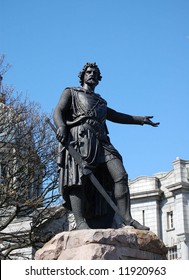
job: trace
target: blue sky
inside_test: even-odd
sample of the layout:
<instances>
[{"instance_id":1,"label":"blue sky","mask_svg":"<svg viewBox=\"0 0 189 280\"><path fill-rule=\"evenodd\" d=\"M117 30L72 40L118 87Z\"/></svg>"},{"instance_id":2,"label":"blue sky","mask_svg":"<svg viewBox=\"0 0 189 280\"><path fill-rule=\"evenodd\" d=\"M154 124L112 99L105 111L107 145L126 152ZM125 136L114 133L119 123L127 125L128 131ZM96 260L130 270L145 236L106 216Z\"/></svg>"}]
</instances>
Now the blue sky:
<instances>
[{"instance_id":1,"label":"blue sky","mask_svg":"<svg viewBox=\"0 0 189 280\"><path fill-rule=\"evenodd\" d=\"M44 112L52 112L56 105L63 89L68 86L79 86L78 74L85 63L89 61L97 63L101 71L103 79L96 89L107 101L109 106L119 111L135 115L154 115L154 121L162 122L158 128L147 126L124 125L108 123L112 143L121 153L130 179L145 175L150 176L161 171L168 171L173 168L172 163L176 158L189 159L189 135L188 130L189 116L188 112L189 100L189 0L183 0L83 0L0 0L1 15L0 20L0 53L5 55L5 62L10 63L12 66L4 78L4 84L13 85L18 92L22 92L30 99L39 103Z\"/></svg>"}]
</instances>

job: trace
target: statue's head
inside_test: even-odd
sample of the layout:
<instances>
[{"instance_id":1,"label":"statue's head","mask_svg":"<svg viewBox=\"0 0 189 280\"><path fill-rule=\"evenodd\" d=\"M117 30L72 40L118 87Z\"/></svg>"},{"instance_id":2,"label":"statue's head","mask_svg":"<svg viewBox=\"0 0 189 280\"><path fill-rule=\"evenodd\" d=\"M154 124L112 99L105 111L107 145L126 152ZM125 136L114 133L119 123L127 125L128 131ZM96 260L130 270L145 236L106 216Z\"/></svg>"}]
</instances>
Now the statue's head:
<instances>
[{"instance_id":1,"label":"statue's head","mask_svg":"<svg viewBox=\"0 0 189 280\"><path fill-rule=\"evenodd\" d=\"M95 62L91 63L89 62L85 64L83 68L80 72L78 76L80 79L80 83L82 87L84 83L84 76L86 71L88 67L93 68L95 68L97 70L98 76L98 81L101 81L102 77L100 71L100 70Z\"/></svg>"}]
</instances>

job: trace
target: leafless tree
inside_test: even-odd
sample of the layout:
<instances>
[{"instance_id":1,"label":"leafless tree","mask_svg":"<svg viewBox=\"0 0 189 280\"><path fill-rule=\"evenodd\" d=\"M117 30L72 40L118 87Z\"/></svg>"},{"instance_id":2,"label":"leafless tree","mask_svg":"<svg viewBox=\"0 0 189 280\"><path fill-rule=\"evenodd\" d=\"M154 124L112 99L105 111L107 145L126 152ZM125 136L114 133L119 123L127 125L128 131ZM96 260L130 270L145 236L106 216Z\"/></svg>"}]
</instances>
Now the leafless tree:
<instances>
[{"instance_id":1,"label":"leafless tree","mask_svg":"<svg viewBox=\"0 0 189 280\"><path fill-rule=\"evenodd\" d=\"M46 219L50 217L52 206L56 205L59 198L57 187L58 176L56 163L57 143L54 133L45 121L47 116L45 113L42 113L39 105L29 101L21 95L15 93L11 87L5 86L4 89L1 85L0 106L0 259L11 259L14 252L18 252L22 248L32 246L38 242L46 241L47 236L42 238L45 240L40 240L41 236L36 234L37 230L42 222ZM3 70L3 57L0 57L0 76L6 72ZM14 227L12 226L14 220Z\"/></svg>"}]
</instances>

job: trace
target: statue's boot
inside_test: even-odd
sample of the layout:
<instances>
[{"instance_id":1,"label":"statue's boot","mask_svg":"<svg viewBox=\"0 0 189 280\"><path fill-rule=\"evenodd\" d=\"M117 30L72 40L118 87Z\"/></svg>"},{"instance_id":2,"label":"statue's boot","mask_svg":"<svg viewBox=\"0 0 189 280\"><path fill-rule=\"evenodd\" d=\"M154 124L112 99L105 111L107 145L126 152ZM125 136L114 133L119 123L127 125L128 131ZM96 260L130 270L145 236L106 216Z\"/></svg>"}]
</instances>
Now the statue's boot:
<instances>
[{"instance_id":1,"label":"statue's boot","mask_svg":"<svg viewBox=\"0 0 189 280\"><path fill-rule=\"evenodd\" d=\"M79 230L90 229L90 228L87 223L84 217L83 211L84 205L84 198L83 191L82 187L76 186L78 187L73 187L70 191L70 199L72 210L73 213L76 221L76 229Z\"/></svg>"},{"instance_id":2,"label":"statue's boot","mask_svg":"<svg viewBox=\"0 0 189 280\"><path fill-rule=\"evenodd\" d=\"M150 230L150 228L144 225L142 225L137 221L133 219L132 218L129 224L131 226L132 226L137 229L142 230Z\"/></svg>"},{"instance_id":3,"label":"statue's boot","mask_svg":"<svg viewBox=\"0 0 189 280\"><path fill-rule=\"evenodd\" d=\"M78 230L91 229L88 225L85 220L79 220L81 221L76 221L77 225L76 229Z\"/></svg>"}]
</instances>

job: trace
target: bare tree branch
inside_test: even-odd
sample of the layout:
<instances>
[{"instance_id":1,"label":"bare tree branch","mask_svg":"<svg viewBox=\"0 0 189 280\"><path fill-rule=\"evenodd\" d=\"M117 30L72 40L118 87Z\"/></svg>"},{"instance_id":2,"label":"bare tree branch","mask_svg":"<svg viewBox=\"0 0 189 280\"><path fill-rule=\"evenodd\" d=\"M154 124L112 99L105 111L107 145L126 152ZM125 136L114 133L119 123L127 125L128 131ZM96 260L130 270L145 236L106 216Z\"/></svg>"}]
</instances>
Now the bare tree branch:
<instances>
[{"instance_id":1,"label":"bare tree branch","mask_svg":"<svg viewBox=\"0 0 189 280\"><path fill-rule=\"evenodd\" d=\"M49 207L56 205L59 198L57 187L58 178L56 162L57 150L57 144L55 136L45 122L47 115L41 111L40 106L24 97L20 94L16 94L11 87L4 86L5 103L0 102L0 251L0 259L11 259L11 255L15 250L29 246L33 246L36 241L33 234L39 226L47 217L47 211ZM30 222L28 228L20 229L13 227L14 221L20 221L26 219ZM5 73L7 68L3 68L3 57L0 57L0 74ZM53 215L51 210L48 215Z\"/></svg>"}]
</instances>

